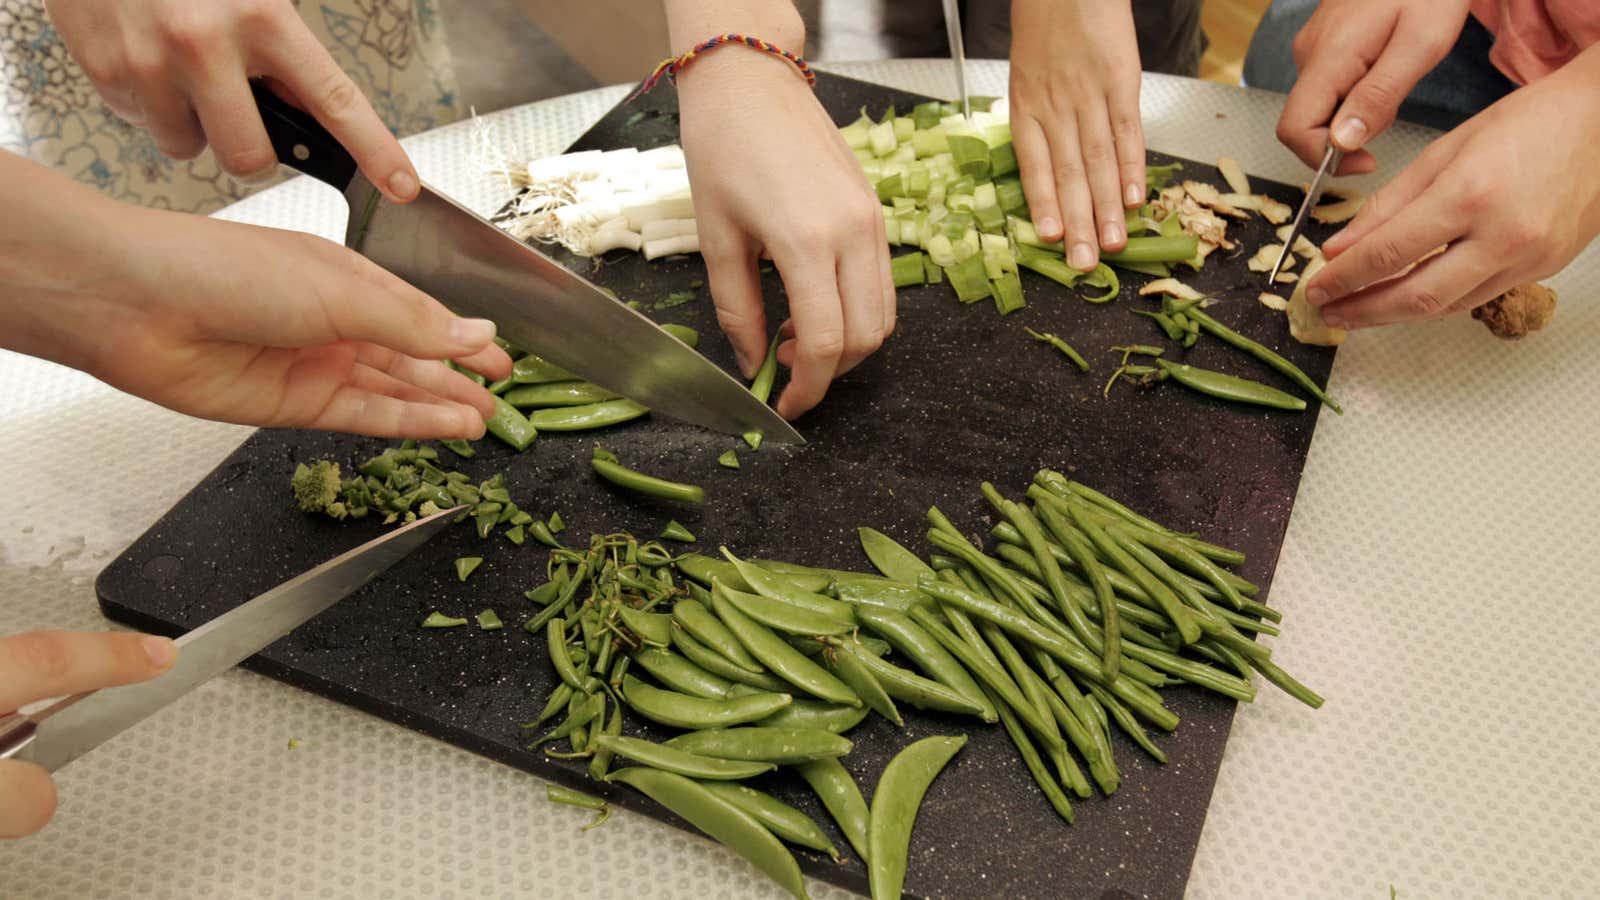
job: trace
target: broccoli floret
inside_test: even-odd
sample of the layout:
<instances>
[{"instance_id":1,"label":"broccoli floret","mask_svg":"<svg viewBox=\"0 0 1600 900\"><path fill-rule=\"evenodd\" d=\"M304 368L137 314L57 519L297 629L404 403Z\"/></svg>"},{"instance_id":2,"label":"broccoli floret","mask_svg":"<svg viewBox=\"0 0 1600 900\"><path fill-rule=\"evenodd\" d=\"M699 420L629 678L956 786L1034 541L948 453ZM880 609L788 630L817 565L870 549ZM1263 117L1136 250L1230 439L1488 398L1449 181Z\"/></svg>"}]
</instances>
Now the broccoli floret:
<instances>
[{"instance_id":1,"label":"broccoli floret","mask_svg":"<svg viewBox=\"0 0 1600 900\"><path fill-rule=\"evenodd\" d=\"M297 466L291 478L291 486L301 510L305 512L327 512L330 506L338 502L342 485L339 465L329 460L318 460L309 465L302 463Z\"/></svg>"}]
</instances>

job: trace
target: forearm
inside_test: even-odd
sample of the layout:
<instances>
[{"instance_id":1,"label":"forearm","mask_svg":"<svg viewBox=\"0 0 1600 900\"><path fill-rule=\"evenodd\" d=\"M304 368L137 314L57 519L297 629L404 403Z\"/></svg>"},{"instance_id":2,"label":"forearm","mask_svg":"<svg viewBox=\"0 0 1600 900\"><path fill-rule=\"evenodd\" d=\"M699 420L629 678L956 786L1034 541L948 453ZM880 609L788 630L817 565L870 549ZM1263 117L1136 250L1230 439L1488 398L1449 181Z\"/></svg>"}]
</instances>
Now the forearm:
<instances>
[{"instance_id":1,"label":"forearm","mask_svg":"<svg viewBox=\"0 0 1600 900\"><path fill-rule=\"evenodd\" d=\"M8 152L0 151L0 190L9 198L5 215L0 217L0 347L81 368L88 366L82 334L105 321L94 312L114 280L107 262L121 251L125 207L61 175Z\"/></svg>"}]
</instances>

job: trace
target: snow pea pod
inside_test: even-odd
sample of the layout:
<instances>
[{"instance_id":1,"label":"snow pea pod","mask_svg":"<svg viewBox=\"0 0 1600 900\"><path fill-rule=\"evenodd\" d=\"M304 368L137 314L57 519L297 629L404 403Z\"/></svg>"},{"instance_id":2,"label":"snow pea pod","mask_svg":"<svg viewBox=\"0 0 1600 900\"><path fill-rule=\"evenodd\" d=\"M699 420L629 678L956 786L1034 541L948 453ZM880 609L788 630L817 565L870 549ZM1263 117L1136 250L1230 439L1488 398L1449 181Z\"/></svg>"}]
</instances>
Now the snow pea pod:
<instances>
[{"instance_id":1,"label":"snow pea pod","mask_svg":"<svg viewBox=\"0 0 1600 900\"><path fill-rule=\"evenodd\" d=\"M589 382L556 382L517 387L503 395L506 401L516 408L534 407L538 408L579 406L617 399L621 396Z\"/></svg>"},{"instance_id":2,"label":"snow pea pod","mask_svg":"<svg viewBox=\"0 0 1600 900\"><path fill-rule=\"evenodd\" d=\"M1304 388L1338 414L1342 415L1342 407L1304 372L1287 359L1261 344L1223 325L1205 311L1196 307L1185 311L1187 315L1203 329L1227 343L1250 354L1286 376Z\"/></svg>"},{"instance_id":3,"label":"snow pea pod","mask_svg":"<svg viewBox=\"0 0 1600 900\"><path fill-rule=\"evenodd\" d=\"M817 795L851 845L865 862L868 858L868 832L869 810L857 784L838 759L823 759L797 765L793 768L808 784Z\"/></svg>"},{"instance_id":4,"label":"snow pea pod","mask_svg":"<svg viewBox=\"0 0 1600 900\"><path fill-rule=\"evenodd\" d=\"M765 793L740 784L724 782L710 782L703 785L711 792L732 805L745 811L764 825L776 836L790 843L827 853L837 862L840 858L838 850L811 818L801 811Z\"/></svg>"},{"instance_id":5,"label":"snow pea pod","mask_svg":"<svg viewBox=\"0 0 1600 900\"><path fill-rule=\"evenodd\" d=\"M799 589L788 579L735 557L725 546L721 551L743 580L758 595L840 621L853 624L855 619L853 610L850 605L816 593Z\"/></svg>"},{"instance_id":6,"label":"snow pea pod","mask_svg":"<svg viewBox=\"0 0 1600 900\"><path fill-rule=\"evenodd\" d=\"M868 527L858 527L857 532L860 543L869 560L886 578L913 586L921 574L931 574L932 570L920 557L884 533Z\"/></svg>"},{"instance_id":7,"label":"snow pea pod","mask_svg":"<svg viewBox=\"0 0 1600 900\"><path fill-rule=\"evenodd\" d=\"M718 589L733 606L750 618L774 630L795 635L840 635L851 631L856 627L852 621L839 619L768 597L737 590L719 583L713 591L713 597Z\"/></svg>"},{"instance_id":8,"label":"snow pea pod","mask_svg":"<svg viewBox=\"0 0 1600 900\"><path fill-rule=\"evenodd\" d=\"M622 695L629 705L643 716L659 723L686 729L698 729L741 724L765 718L789 706L793 699L789 694L759 692L718 701L652 687L630 675L624 675L622 682Z\"/></svg>"},{"instance_id":9,"label":"snow pea pod","mask_svg":"<svg viewBox=\"0 0 1600 900\"><path fill-rule=\"evenodd\" d=\"M727 698L734 682L706 670L680 655L666 649L654 647L645 647L630 654L635 662L659 682L670 689L695 696L715 700Z\"/></svg>"},{"instance_id":10,"label":"snow pea pod","mask_svg":"<svg viewBox=\"0 0 1600 900\"><path fill-rule=\"evenodd\" d=\"M606 781L625 784L642 792L704 833L733 850L798 898L806 897L803 877L792 855L774 835L753 816L714 794L703 785L677 774L643 767L631 767L611 773Z\"/></svg>"},{"instance_id":11,"label":"snow pea pod","mask_svg":"<svg viewBox=\"0 0 1600 900\"><path fill-rule=\"evenodd\" d=\"M857 707L803 699L797 699L787 707L755 723L764 727L792 729L820 729L838 733L846 732L864 720L870 711L864 704Z\"/></svg>"},{"instance_id":12,"label":"snow pea pod","mask_svg":"<svg viewBox=\"0 0 1600 900\"><path fill-rule=\"evenodd\" d=\"M679 748L634 738L602 735L593 741L593 746L627 758L651 767L702 780L741 780L772 771L776 768L774 764L744 760L729 760L701 756Z\"/></svg>"},{"instance_id":13,"label":"snow pea pod","mask_svg":"<svg viewBox=\"0 0 1600 900\"><path fill-rule=\"evenodd\" d=\"M820 729L777 728L761 726L741 726L737 727L694 731L673 738L665 744L698 755L727 759L747 760L786 765L844 756L853 748L851 741L831 731Z\"/></svg>"},{"instance_id":14,"label":"snow pea pod","mask_svg":"<svg viewBox=\"0 0 1600 900\"><path fill-rule=\"evenodd\" d=\"M692 598L683 598L674 605L673 613L674 621L694 638L739 667L751 673L761 673L766 670L749 652L730 629L699 600Z\"/></svg>"},{"instance_id":15,"label":"snow pea pod","mask_svg":"<svg viewBox=\"0 0 1600 900\"><path fill-rule=\"evenodd\" d=\"M514 448L519 452L524 451L533 444L537 437L538 427L502 397L495 396L495 412L485 423L486 430Z\"/></svg>"},{"instance_id":16,"label":"snow pea pod","mask_svg":"<svg viewBox=\"0 0 1600 900\"><path fill-rule=\"evenodd\" d=\"M764 671L757 673L750 672L698 640L686 629L674 621L673 630L673 644L688 660L711 674L737 684L764 691L783 692L788 691L790 687L787 683Z\"/></svg>"},{"instance_id":17,"label":"snow pea pod","mask_svg":"<svg viewBox=\"0 0 1600 900\"><path fill-rule=\"evenodd\" d=\"M897 900L902 895L911 835L918 810L931 783L968 740L965 736L925 738L912 744L893 758L886 768L874 793L870 810L868 835L870 889L874 900Z\"/></svg>"},{"instance_id":18,"label":"snow pea pod","mask_svg":"<svg viewBox=\"0 0 1600 900\"><path fill-rule=\"evenodd\" d=\"M961 693L939 682L866 654L855 656L847 649L839 652L839 659L852 658L875 679L889 696L918 708L982 717L986 709Z\"/></svg>"},{"instance_id":19,"label":"snow pea pod","mask_svg":"<svg viewBox=\"0 0 1600 900\"><path fill-rule=\"evenodd\" d=\"M775 675L813 696L836 703L853 706L861 706L861 700L848 686L784 641L765 626L745 615L726 597L726 590L719 582L712 588L713 611L750 654Z\"/></svg>"},{"instance_id":20,"label":"snow pea pod","mask_svg":"<svg viewBox=\"0 0 1600 900\"><path fill-rule=\"evenodd\" d=\"M1295 411L1305 410L1307 404L1304 400L1267 385L1219 372L1199 368L1162 359L1155 359L1156 364L1163 373L1182 385L1200 393L1221 399Z\"/></svg>"},{"instance_id":21,"label":"snow pea pod","mask_svg":"<svg viewBox=\"0 0 1600 900\"><path fill-rule=\"evenodd\" d=\"M894 704L893 699L880 679L858 655L878 661L878 656L866 651L852 640L833 641L829 646L833 651L823 656L832 670L871 708L897 725L903 725L903 718Z\"/></svg>"},{"instance_id":22,"label":"snow pea pod","mask_svg":"<svg viewBox=\"0 0 1600 900\"><path fill-rule=\"evenodd\" d=\"M558 407L537 410L527 416L527 420L538 430L563 432L595 429L609 426L632 420L648 413L649 409L628 399L616 399L578 406Z\"/></svg>"},{"instance_id":23,"label":"snow pea pod","mask_svg":"<svg viewBox=\"0 0 1600 900\"><path fill-rule=\"evenodd\" d=\"M976 683L959 661L908 616L891 611L867 607L857 611L864 624L886 639L889 643L916 663L921 670L933 679L951 688L979 707L981 718L987 722L996 721L997 715Z\"/></svg>"}]
</instances>

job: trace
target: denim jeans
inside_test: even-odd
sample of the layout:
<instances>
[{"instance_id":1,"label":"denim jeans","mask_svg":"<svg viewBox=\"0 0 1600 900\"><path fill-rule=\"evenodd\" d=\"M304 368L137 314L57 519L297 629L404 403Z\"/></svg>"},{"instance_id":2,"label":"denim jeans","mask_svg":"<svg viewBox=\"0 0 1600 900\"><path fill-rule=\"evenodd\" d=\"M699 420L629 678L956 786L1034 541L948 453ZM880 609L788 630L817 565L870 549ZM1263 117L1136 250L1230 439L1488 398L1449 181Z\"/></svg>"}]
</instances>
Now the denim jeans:
<instances>
[{"instance_id":1,"label":"denim jeans","mask_svg":"<svg viewBox=\"0 0 1600 900\"><path fill-rule=\"evenodd\" d=\"M1469 17L1451 53L1418 83L1398 112L1399 119L1444 130L1454 127L1515 89L1516 85L1493 66L1488 57L1494 38L1475 18ZM1243 70L1243 81L1250 86L1287 93L1298 77L1290 43L1315 10L1317 0L1274 0L1252 39Z\"/></svg>"}]
</instances>

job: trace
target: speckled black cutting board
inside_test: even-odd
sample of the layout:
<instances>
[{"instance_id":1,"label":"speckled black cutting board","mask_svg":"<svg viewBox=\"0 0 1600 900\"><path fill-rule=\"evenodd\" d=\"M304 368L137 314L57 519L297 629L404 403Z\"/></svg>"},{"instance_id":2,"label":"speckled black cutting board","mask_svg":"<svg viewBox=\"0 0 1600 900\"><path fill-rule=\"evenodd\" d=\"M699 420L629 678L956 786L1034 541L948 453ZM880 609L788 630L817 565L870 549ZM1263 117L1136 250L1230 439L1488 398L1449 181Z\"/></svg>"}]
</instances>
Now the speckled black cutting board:
<instances>
[{"instance_id":1,"label":"speckled black cutting board","mask_svg":"<svg viewBox=\"0 0 1600 900\"><path fill-rule=\"evenodd\" d=\"M856 525L872 525L925 552L923 512L935 503L971 532L989 525L977 485L988 479L1016 498L1039 467L1054 467L1113 494L1159 520L1249 553L1241 573L1268 588L1318 415L1232 407L1169 384L1150 391L1122 385L1102 399L1113 343L1166 343L1151 321L1129 313L1153 305L1135 293L1143 278L1126 275L1118 302L1093 306L1041 277L1023 272L1029 308L1002 319L989 301L961 306L947 284L900 291L898 331L880 352L834 386L823 406L798 423L810 444L749 452L739 440L652 417L599 434L545 435L522 457L490 439L461 467L479 479L504 470L514 499L535 513L560 510L577 542L594 530L654 535L673 516L698 534L707 553L723 542L742 553L823 566L869 568L855 541ZM1178 897L1183 891L1235 709L1233 701L1184 687L1162 691L1182 722L1175 734L1159 737L1172 763L1158 766L1125 739L1115 742L1124 785L1114 796L1075 800L1076 826L1057 820L999 727L908 710L903 731L875 715L850 734L856 749L844 760L869 798L887 759L910 740L931 734L971 733L971 742L928 793L912 839L907 891L925 897ZM245 663L250 668L566 785L591 790L580 765L526 751L516 723L533 718L554 683L542 642L517 627L533 610L520 593L543 578L542 547L479 540L467 524L451 529L369 586ZM102 573L96 587L109 617L151 631L179 634L383 531L377 521L338 523L296 512L286 484L295 462L328 456L349 464L378 453L384 442L325 434L262 431L255 434ZM1255 301L1263 277L1220 252L1187 282L1226 298L1212 313L1274 347L1324 383L1334 354L1291 342L1283 318ZM566 260L623 297L651 304L705 276L699 256L651 263L623 251L596 268L585 260ZM666 87L637 104L615 108L571 149L656 146L676 140L675 99ZM691 510L623 495L593 478L587 462L596 439L639 469L705 485L706 505ZM908 108L923 97L822 74L817 94L841 125L861 109ZM699 329L702 353L732 370L732 358L703 289L699 300L654 315ZM1287 386L1275 373L1208 337L1186 354L1196 364ZM510 626L501 632L419 630L417 623L432 609L468 617L485 607L494 607ZM756 783L811 813L847 852L848 844L798 778L769 777ZM798 851L807 873L866 893L864 866ZM1094 371L1084 375L1024 333L1024 325L1060 333L1091 359ZM1229 227L1249 250L1272 238L1260 218ZM633 792L606 791L623 805L686 827ZM466 585L456 582L450 561L468 554L488 559ZM763 276L775 322L785 302L776 273ZM1297 189L1258 182L1258 189L1297 205ZM1186 162L1184 175L1221 183L1209 165ZM721 469L714 458L737 447L743 468ZM1296 597L1273 598L1294 628Z\"/></svg>"}]
</instances>

